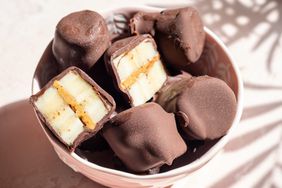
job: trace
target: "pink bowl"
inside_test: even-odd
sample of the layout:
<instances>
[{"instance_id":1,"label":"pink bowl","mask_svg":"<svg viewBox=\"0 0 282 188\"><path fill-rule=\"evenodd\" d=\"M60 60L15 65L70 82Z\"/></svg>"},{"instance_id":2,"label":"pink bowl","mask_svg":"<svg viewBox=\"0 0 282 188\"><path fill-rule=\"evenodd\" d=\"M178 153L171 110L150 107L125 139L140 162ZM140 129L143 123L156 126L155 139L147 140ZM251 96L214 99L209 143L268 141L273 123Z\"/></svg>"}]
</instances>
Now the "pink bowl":
<instances>
[{"instance_id":1,"label":"pink bowl","mask_svg":"<svg viewBox=\"0 0 282 188\"><path fill-rule=\"evenodd\" d=\"M214 143L200 156L188 164L183 163L183 165L163 173L152 175L137 175L101 166L90 162L76 153L75 152L69 153L62 144L58 141L44 124L38 119L42 128L55 150L61 160L75 171L83 174L94 181L109 187L121 187L125 188L130 187L163 187L171 185L180 179L186 177L199 169L204 167L205 164L221 150L228 141L231 133L238 124L242 113L243 91L242 81L238 67L234 61L226 47L220 39L211 31L207 28L205 28L206 34L206 43L203 55L199 61L190 67L190 71L196 75L201 75L206 74L217 77L225 81L233 90L237 98L237 110L235 118L229 131L226 135ZM47 47L41 58L35 71L32 83L32 92L33 94L39 91L41 87L47 83L50 78L57 74L56 64L51 49L52 41ZM111 32L118 33L122 32L125 25L121 23L131 16L135 11L160 11L160 9L140 6L136 7L119 8L103 11L102 14L107 21Z\"/></svg>"}]
</instances>

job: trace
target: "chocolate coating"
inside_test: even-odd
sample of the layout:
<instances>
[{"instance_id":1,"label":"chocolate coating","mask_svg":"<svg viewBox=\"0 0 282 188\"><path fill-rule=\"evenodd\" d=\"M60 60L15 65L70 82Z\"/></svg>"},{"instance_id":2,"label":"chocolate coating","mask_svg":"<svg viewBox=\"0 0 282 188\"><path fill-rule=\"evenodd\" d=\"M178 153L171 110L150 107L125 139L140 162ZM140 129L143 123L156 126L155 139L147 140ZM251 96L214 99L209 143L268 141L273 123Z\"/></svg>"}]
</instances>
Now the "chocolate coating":
<instances>
[{"instance_id":1,"label":"chocolate coating","mask_svg":"<svg viewBox=\"0 0 282 188\"><path fill-rule=\"evenodd\" d=\"M193 76L186 72L182 72L181 74L174 76L169 76L167 80L164 85L156 95L154 96L153 101L161 105L166 111L171 113L176 112L175 105L176 100L177 100L180 93L183 89L183 85L187 85L186 84L192 77Z\"/></svg>"},{"instance_id":2,"label":"chocolate coating","mask_svg":"<svg viewBox=\"0 0 282 188\"><path fill-rule=\"evenodd\" d=\"M67 148L71 151L74 151L77 146L85 140L91 137L97 133L104 125L110 118L110 117L113 113L115 111L116 105L114 99L105 91L83 71L76 67L72 66L65 70L55 77L48 82L39 92L35 94L30 97L30 101L41 122L49 128L52 132L61 142L65 144L61 137L60 137L41 113L37 107L36 108L35 101L42 95L43 95L46 90L53 85L53 82L60 79L65 76L68 72L73 71L80 75L82 79L83 79L91 85L95 91L99 93L100 97L100 98L103 102L109 109L109 110L108 114L103 117L99 122L96 122L96 126L93 130L89 129L86 130L80 134L79 135L74 141L73 145Z\"/></svg>"},{"instance_id":3,"label":"chocolate coating","mask_svg":"<svg viewBox=\"0 0 282 188\"><path fill-rule=\"evenodd\" d=\"M203 50L205 39L205 34L202 21L198 12L196 9L189 7L175 10L166 10L161 13L162 15L156 24L156 28L161 33L156 37L161 51L164 57L169 63L178 68L184 67L188 64L196 62L199 58Z\"/></svg>"},{"instance_id":4,"label":"chocolate coating","mask_svg":"<svg viewBox=\"0 0 282 188\"><path fill-rule=\"evenodd\" d=\"M106 23L103 17L99 14L93 11L85 10L83 11L75 12L68 15L61 19L57 25L54 39L52 47L53 53L57 61L60 65L62 69L75 65L81 68L87 69L93 66L96 62L103 54L110 44L110 37Z\"/></svg>"},{"instance_id":5,"label":"chocolate coating","mask_svg":"<svg viewBox=\"0 0 282 188\"><path fill-rule=\"evenodd\" d=\"M197 10L191 7L187 7L183 8L170 10L165 10L158 14L154 13L148 13L140 12L135 15L131 20L130 24L131 32L135 34L155 33L155 38L159 49L165 61L170 64L175 68L182 69L189 64L197 61L202 53L204 47L205 37L205 33L202 21L199 14Z\"/></svg>"},{"instance_id":6,"label":"chocolate coating","mask_svg":"<svg viewBox=\"0 0 282 188\"><path fill-rule=\"evenodd\" d=\"M154 26L155 28L155 23L159 16L159 13L150 13L142 12L138 12L130 19L129 26L132 34L146 34L151 33L149 34L154 35L155 33Z\"/></svg>"},{"instance_id":7,"label":"chocolate coating","mask_svg":"<svg viewBox=\"0 0 282 188\"><path fill-rule=\"evenodd\" d=\"M226 83L219 79L207 76L201 76L199 77L194 77L190 79L184 79L178 82L180 84L171 84L170 88L165 90L167 96L171 93L175 92L174 96L178 96L172 100L168 100L164 97L160 97L156 99L156 102L160 103L166 110L175 112L178 123L189 137L192 139L197 139L201 140L210 139L210 140L218 138L226 134L232 124L236 111L236 98L233 92Z\"/></svg>"},{"instance_id":8,"label":"chocolate coating","mask_svg":"<svg viewBox=\"0 0 282 188\"><path fill-rule=\"evenodd\" d=\"M107 126L102 130L102 134L116 154L131 171L138 172L147 172L151 169L157 168L165 164L171 165L174 159L183 154L187 148L181 137L177 131L174 115L166 112L156 103L147 103L140 106L134 107L120 113L110 120L111 124Z\"/></svg>"}]
</instances>

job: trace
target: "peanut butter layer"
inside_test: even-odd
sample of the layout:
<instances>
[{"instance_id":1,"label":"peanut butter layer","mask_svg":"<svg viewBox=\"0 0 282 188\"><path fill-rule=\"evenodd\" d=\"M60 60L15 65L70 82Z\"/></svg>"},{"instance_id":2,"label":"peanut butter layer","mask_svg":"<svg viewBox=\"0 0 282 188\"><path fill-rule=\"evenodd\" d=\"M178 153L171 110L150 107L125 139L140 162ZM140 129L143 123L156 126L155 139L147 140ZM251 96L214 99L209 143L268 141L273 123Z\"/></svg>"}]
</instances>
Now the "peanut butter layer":
<instances>
[{"instance_id":1,"label":"peanut butter layer","mask_svg":"<svg viewBox=\"0 0 282 188\"><path fill-rule=\"evenodd\" d=\"M152 67L153 67L154 63L158 61L159 59L160 61L160 57L158 53L157 55L152 58L149 62L142 66L137 70L132 73L128 78L121 83L122 90L123 89L127 89L131 87L137 80L140 74L145 73L143 74L147 74Z\"/></svg>"},{"instance_id":2,"label":"peanut butter layer","mask_svg":"<svg viewBox=\"0 0 282 188\"><path fill-rule=\"evenodd\" d=\"M59 94L67 104L71 106L75 113L81 120L85 125L88 128L93 130L95 128L96 124L88 115L85 111L83 106L76 101L75 98L68 93L59 82L60 81L55 80L53 84L53 88L54 86L58 91Z\"/></svg>"}]
</instances>

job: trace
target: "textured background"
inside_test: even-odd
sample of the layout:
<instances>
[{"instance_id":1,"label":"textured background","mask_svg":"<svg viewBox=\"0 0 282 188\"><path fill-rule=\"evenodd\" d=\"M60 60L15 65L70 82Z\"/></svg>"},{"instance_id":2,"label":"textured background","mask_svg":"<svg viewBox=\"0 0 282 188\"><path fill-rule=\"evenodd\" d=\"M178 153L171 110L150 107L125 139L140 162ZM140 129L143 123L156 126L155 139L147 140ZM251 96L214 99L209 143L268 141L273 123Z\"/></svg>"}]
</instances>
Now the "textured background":
<instances>
[{"instance_id":1,"label":"textured background","mask_svg":"<svg viewBox=\"0 0 282 188\"><path fill-rule=\"evenodd\" d=\"M282 2L278 0L248 0L244 1L228 0L217 1L202 0L194 1L174 0L172 5L171 0L139 0L138 3L166 8L188 4L195 6L199 10L206 25L219 35L228 46L239 66L243 76L245 89L245 100L243 116L239 126L224 150L202 169L187 179L178 183L172 187L184 187L191 185L199 187L282 187L282 66ZM53 0L20 0L8 1L0 0L0 71L0 167L0 183L6 187L77 187L102 187L73 172L59 161L36 125L36 121L30 108L25 99L30 96L33 71L46 46L53 36L56 23L65 15L75 10L88 9L99 11L103 9L118 6L134 5L138 2L110 0L100 1L89 0L85 1ZM22 164L19 159L11 157L12 152L16 155L22 155L22 160L26 160L26 164ZM22 139L21 143L14 142L13 148L6 144L17 138ZM29 127L36 132L25 132L23 126ZM47 152L42 150L40 144L47 148ZM46 165L46 156L48 156L48 163L52 165ZM25 146L27 150L17 149ZM17 137L10 137L16 132ZM40 143L36 141L40 138ZM26 169L31 169L27 173Z\"/></svg>"}]
</instances>

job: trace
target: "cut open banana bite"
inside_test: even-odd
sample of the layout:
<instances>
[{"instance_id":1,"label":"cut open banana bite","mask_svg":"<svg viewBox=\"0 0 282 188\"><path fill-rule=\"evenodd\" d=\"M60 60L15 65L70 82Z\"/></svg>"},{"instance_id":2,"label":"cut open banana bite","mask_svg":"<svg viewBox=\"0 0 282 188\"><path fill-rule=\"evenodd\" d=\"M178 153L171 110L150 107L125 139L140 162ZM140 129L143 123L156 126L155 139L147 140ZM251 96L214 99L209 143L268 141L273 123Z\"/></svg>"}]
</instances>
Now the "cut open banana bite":
<instances>
[{"instance_id":1,"label":"cut open banana bite","mask_svg":"<svg viewBox=\"0 0 282 188\"><path fill-rule=\"evenodd\" d=\"M35 95L31 96L30 100L41 120L58 138L63 143L71 150L74 150L77 145L86 139L92 136L100 130L105 122L108 120L115 109L115 104L114 99L94 82L87 74L75 67L70 67L54 78L43 88Z\"/></svg>"},{"instance_id":2,"label":"cut open banana bite","mask_svg":"<svg viewBox=\"0 0 282 188\"><path fill-rule=\"evenodd\" d=\"M154 39L149 35L138 35L119 40L112 44L112 45L107 51L105 55L105 61L107 65L107 69L112 76L117 87L124 95L132 106L137 106L145 103L152 98L155 93L159 90L167 79L167 75L161 60Z\"/></svg>"}]
</instances>

